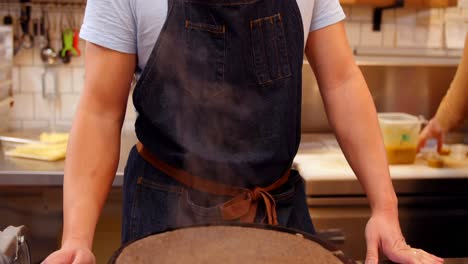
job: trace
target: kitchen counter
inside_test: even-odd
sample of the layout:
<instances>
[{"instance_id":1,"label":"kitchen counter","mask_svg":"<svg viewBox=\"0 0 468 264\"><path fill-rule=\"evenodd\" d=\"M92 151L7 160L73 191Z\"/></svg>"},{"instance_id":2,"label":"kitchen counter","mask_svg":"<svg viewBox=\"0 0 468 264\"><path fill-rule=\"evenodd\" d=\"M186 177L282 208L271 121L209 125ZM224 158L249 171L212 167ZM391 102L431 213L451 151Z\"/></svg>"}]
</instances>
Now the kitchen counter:
<instances>
[{"instance_id":1,"label":"kitchen counter","mask_svg":"<svg viewBox=\"0 0 468 264\"><path fill-rule=\"evenodd\" d=\"M0 186L60 186L63 184L64 166L64 161L47 162L18 158L8 157L4 155L3 149L0 153ZM128 154L136 142L137 140L135 134L130 132L126 132L122 134L121 141L120 159L113 186L121 186L123 183L123 174ZM4 135L33 139L38 137L40 131L16 131L18 132L6 133L1 133ZM2 144L0 141L0 149L2 148Z\"/></svg>"},{"instance_id":2,"label":"kitchen counter","mask_svg":"<svg viewBox=\"0 0 468 264\"><path fill-rule=\"evenodd\" d=\"M334 136L330 134L306 134L302 136L301 145L298 154L295 159L295 165L306 181L308 194L316 197L335 195L365 195L358 182L354 173L348 164ZM413 194L433 194L437 193L466 194L468 189L468 162L461 165L443 168L432 168L427 166L425 161L417 159L415 163L410 165L390 165L390 172L395 190L400 195ZM372 157L369 155L369 162L372 162Z\"/></svg>"},{"instance_id":3,"label":"kitchen counter","mask_svg":"<svg viewBox=\"0 0 468 264\"><path fill-rule=\"evenodd\" d=\"M306 180L308 193L317 196L338 194L359 195L364 193L340 150L336 141L332 135L316 134L305 134L302 139L302 143L295 161L295 166ZM416 187L427 192L439 191L443 188L452 192L465 192L468 188L468 167L435 169L427 167L423 162L419 161L412 165L391 166L390 171L396 189L398 193L414 192ZM0 151L0 186L61 186L63 182L64 161L54 162L47 162L7 157ZM123 133L122 139L119 165L113 185L121 187L123 180L123 173L128 153L136 141L136 136L132 133ZM9 134L20 137L32 137L37 136L39 132L29 131L22 131ZM369 157L369 162L372 162L372 157Z\"/></svg>"},{"instance_id":4,"label":"kitchen counter","mask_svg":"<svg viewBox=\"0 0 468 264\"><path fill-rule=\"evenodd\" d=\"M310 179L317 180L327 180L331 179L340 180L347 180L354 179L355 175L346 160L334 136L330 135L317 134L313 135L303 135L301 147L295 161L302 175L306 180ZM440 168L432 168L426 165L425 161L418 158L414 164L406 165L394 165L390 166L390 173L393 180L402 179L406 179L410 177L413 179L429 179L452 178L468 178L468 162L455 166ZM370 163L373 157L368 157Z\"/></svg>"}]
</instances>

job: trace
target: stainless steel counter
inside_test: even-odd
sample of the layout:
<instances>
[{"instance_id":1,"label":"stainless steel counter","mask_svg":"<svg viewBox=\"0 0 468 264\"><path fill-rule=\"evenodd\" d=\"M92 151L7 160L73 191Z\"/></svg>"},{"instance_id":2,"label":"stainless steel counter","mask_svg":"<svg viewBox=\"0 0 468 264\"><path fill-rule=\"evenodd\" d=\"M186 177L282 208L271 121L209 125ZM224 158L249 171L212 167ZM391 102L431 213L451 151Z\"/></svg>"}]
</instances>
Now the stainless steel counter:
<instances>
[{"instance_id":1,"label":"stainless steel counter","mask_svg":"<svg viewBox=\"0 0 468 264\"><path fill-rule=\"evenodd\" d=\"M48 162L18 158L8 157L4 155L4 151L0 151L0 186L62 186L63 182L64 168L64 161ZM121 186L123 183L123 174L128 155L131 149L134 145L136 141L136 136L130 132L122 134L121 144L120 159L116 175L113 184L115 186ZM33 138L39 135L39 131L20 131L8 134L25 138ZM0 141L0 149L2 149L2 144Z\"/></svg>"}]
</instances>

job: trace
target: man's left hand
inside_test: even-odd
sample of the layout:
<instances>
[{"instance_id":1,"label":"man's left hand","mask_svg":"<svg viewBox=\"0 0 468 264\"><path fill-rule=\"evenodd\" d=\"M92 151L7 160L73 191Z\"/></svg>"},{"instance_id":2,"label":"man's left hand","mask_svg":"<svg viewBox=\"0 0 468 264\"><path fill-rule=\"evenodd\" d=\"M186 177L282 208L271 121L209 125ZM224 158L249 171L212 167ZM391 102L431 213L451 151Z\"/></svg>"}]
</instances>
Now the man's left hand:
<instances>
[{"instance_id":1,"label":"man's left hand","mask_svg":"<svg viewBox=\"0 0 468 264\"><path fill-rule=\"evenodd\" d=\"M444 262L443 259L426 252L420 249L414 248L407 244L402 234L399 224L397 212L379 212L373 214L366 225L365 234L367 246L367 251L365 264L377 264L379 255L378 254L380 248L387 257L392 261L397 263L420 264L440 264Z\"/></svg>"}]
</instances>

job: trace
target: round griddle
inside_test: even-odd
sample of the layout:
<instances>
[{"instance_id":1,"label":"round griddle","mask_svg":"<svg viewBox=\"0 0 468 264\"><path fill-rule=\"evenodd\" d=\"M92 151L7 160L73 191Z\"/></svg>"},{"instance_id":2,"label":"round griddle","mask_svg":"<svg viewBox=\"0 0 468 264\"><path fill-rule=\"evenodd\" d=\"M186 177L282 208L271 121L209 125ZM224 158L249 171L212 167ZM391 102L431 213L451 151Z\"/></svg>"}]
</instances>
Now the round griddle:
<instances>
[{"instance_id":1,"label":"round griddle","mask_svg":"<svg viewBox=\"0 0 468 264\"><path fill-rule=\"evenodd\" d=\"M171 230L163 233L151 235L123 246L113 255L109 262L118 264L133 263L141 263L176 264L180 263L203 264L216 264L220 263L231 264L245 263L254 264L302 264L306 263L321 264L346 264L354 262L333 246L319 237L302 232L282 227L256 224L230 224L226 225L211 225L187 227Z\"/></svg>"}]
</instances>

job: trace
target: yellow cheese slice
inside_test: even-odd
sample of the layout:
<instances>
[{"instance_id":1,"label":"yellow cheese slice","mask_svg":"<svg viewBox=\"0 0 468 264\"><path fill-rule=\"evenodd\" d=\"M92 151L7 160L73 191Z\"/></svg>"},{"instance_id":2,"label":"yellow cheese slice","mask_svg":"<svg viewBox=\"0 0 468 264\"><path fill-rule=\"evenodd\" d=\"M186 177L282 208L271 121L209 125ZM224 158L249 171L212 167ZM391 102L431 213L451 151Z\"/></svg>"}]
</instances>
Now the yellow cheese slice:
<instances>
[{"instance_id":1,"label":"yellow cheese slice","mask_svg":"<svg viewBox=\"0 0 468 264\"><path fill-rule=\"evenodd\" d=\"M69 137L69 133L41 133L40 137L40 141L46 143L60 143L67 142Z\"/></svg>"},{"instance_id":2,"label":"yellow cheese slice","mask_svg":"<svg viewBox=\"0 0 468 264\"><path fill-rule=\"evenodd\" d=\"M68 133L42 133L39 138L41 143L31 143L17 146L17 147L5 153L8 156L26 158L47 161L53 161L62 160L66 157L66 152L69 135Z\"/></svg>"},{"instance_id":3,"label":"yellow cheese slice","mask_svg":"<svg viewBox=\"0 0 468 264\"><path fill-rule=\"evenodd\" d=\"M19 157L33 159L48 161L55 161L64 159L66 154L67 143L49 144L31 143L33 144L27 144L19 146L12 150L5 153L8 156Z\"/></svg>"}]
</instances>

